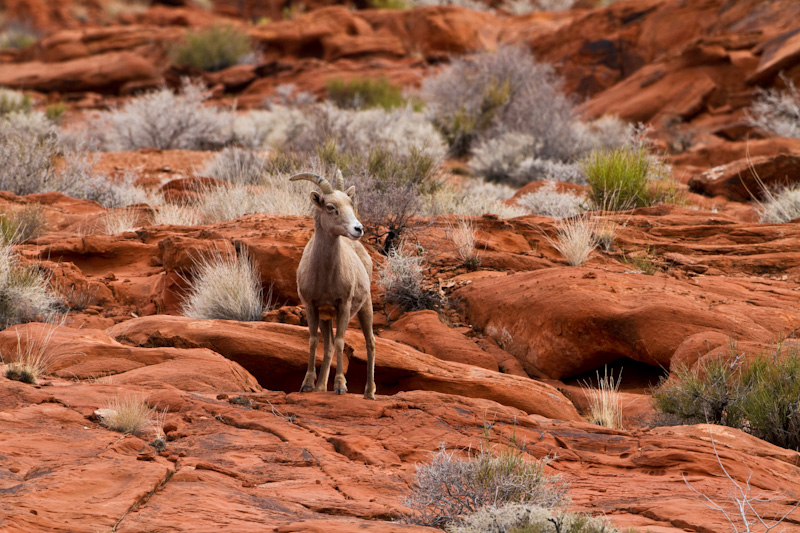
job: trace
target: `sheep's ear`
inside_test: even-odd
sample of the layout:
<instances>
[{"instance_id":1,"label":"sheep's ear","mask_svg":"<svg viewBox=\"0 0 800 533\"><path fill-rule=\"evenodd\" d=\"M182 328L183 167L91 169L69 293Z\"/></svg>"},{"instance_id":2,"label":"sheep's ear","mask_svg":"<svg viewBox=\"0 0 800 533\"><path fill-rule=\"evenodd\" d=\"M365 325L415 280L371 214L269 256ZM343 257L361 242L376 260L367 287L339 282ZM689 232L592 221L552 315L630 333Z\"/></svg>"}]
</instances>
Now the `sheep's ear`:
<instances>
[{"instance_id":1,"label":"sheep's ear","mask_svg":"<svg viewBox=\"0 0 800 533\"><path fill-rule=\"evenodd\" d=\"M311 194L311 199L314 204L319 207L323 207L324 201L321 194L317 191L312 191Z\"/></svg>"},{"instance_id":2,"label":"sheep's ear","mask_svg":"<svg viewBox=\"0 0 800 533\"><path fill-rule=\"evenodd\" d=\"M354 186L350 186L345 192L351 199L354 197L355 193L355 188Z\"/></svg>"}]
</instances>

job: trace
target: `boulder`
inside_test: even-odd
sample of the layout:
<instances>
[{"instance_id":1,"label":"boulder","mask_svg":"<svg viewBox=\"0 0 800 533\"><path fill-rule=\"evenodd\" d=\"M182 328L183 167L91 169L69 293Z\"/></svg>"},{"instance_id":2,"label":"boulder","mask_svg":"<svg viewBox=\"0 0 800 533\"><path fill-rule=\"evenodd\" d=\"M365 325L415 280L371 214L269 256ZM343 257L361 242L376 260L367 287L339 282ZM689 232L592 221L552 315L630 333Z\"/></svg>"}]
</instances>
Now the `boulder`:
<instances>
[{"instance_id":1,"label":"boulder","mask_svg":"<svg viewBox=\"0 0 800 533\"><path fill-rule=\"evenodd\" d=\"M763 199L765 195L764 188L772 190L794 184L800 181L800 154L783 154L775 156L766 156L741 159L722 166L715 167L689 179L688 185L692 191L711 196L722 196L730 200L745 202L754 199Z\"/></svg>"}]
</instances>

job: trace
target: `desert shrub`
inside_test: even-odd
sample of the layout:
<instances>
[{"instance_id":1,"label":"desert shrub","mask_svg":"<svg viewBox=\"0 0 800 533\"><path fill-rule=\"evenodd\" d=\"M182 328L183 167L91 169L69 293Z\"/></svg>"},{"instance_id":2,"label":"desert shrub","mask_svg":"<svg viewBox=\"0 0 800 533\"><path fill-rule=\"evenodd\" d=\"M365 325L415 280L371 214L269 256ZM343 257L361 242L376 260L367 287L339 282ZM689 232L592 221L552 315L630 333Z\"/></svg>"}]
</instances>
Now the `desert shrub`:
<instances>
[{"instance_id":1,"label":"desert shrub","mask_svg":"<svg viewBox=\"0 0 800 533\"><path fill-rule=\"evenodd\" d=\"M585 184L586 180L579 164L539 158L535 154L540 143L532 135L512 131L503 133L496 137L486 139L476 145L469 163L472 171L476 176L492 181L500 182L519 187L532 181L545 180Z\"/></svg>"},{"instance_id":2,"label":"desert shrub","mask_svg":"<svg viewBox=\"0 0 800 533\"><path fill-rule=\"evenodd\" d=\"M767 90L760 89L757 97L750 108L748 119L751 124L781 137L800 138L800 91L795 86L792 81L784 77L787 87L785 91L781 91L773 89Z\"/></svg>"},{"instance_id":3,"label":"desert shrub","mask_svg":"<svg viewBox=\"0 0 800 533\"><path fill-rule=\"evenodd\" d=\"M326 83L328 98L338 107L348 109L366 109L378 107L388 110L404 106L406 101L402 93L402 89L389 83L387 79L382 76L375 80L368 78L345 80L338 78L331 78Z\"/></svg>"},{"instance_id":4,"label":"desert shrub","mask_svg":"<svg viewBox=\"0 0 800 533\"><path fill-rule=\"evenodd\" d=\"M23 195L51 190L56 168L56 159L59 149L56 133L48 121L43 122L37 113L24 114L15 112L0 117L0 189Z\"/></svg>"},{"instance_id":5,"label":"desert shrub","mask_svg":"<svg viewBox=\"0 0 800 533\"><path fill-rule=\"evenodd\" d=\"M557 192L555 182L550 182L533 192L525 194L517 200L517 204L533 214L561 219L573 217L580 214L584 210L585 204L585 198L576 194L569 192Z\"/></svg>"},{"instance_id":6,"label":"desert shrub","mask_svg":"<svg viewBox=\"0 0 800 533\"><path fill-rule=\"evenodd\" d=\"M27 25L19 23L9 23L0 28L0 50L9 49L21 50L33 45L38 39L37 33Z\"/></svg>"},{"instance_id":7,"label":"desert shrub","mask_svg":"<svg viewBox=\"0 0 800 533\"><path fill-rule=\"evenodd\" d=\"M63 117L67 111L67 106L62 102L58 102L56 103L48 104L45 109L45 114L46 118L54 123L59 124L62 122Z\"/></svg>"},{"instance_id":8,"label":"desert shrub","mask_svg":"<svg viewBox=\"0 0 800 533\"><path fill-rule=\"evenodd\" d=\"M494 214L501 218L512 218L528 214L525 209L517 205L511 205L504 202L513 196L515 190L509 186L472 179L460 186L445 185L423 195L420 204L420 216L433 216L451 214L470 216L480 216L486 214Z\"/></svg>"},{"instance_id":9,"label":"desert shrub","mask_svg":"<svg viewBox=\"0 0 800 533\"><path fill-rule=\"evenodd\" d=\"M236 116L233 123L233 133L234 143L245 148L256 150L279 147L284 145L301 131L309 127L307 115L303 110L281 105L273 105L267 110L255 110Z\"/></svg>"},{"instance_id":10,"label":"desert shrub","mask_svg":"<svg viewBox=\"0 0 800 533\"><path fill-rule=\"evenodd\" d=\"M774 354L760 354L746 362L741 356L703 360L691 369L680 367L673 372L674 376L659 386L654 392L654 403L660 411L676 415L681 419L690 423L706 421L736 427L774 444L787 448L800 449L800 353L793 348L782 354L779 348Z\"/></svg>"},{"instance_id":11,"label":"desert shrub","mask_svg":"<svg viewBox=\"0 0 800 533\"><path fill-rule=\"evenodd\" d=\"M161 89L130 100L120 107L100 114L95 122L93 134L96 138L90 144L96 144L107 150L132 151L144 148L200 150L221 148L233 141L232 127L233 113L202 105L208 96L201 84L186 82L177 94L168 89Z\"/></svg>"},{"instance_id":12,"label":"desert shrub","mask_svg":"<svg viewBox=\"0 0 800 533\"><path fill-rule=\"evenodd\" d=\"M414 311L426 309L438 310L444 304L444 300L439 292L427 286L423 270L423 258L418 255L413 255L402 250L402 246L389 251L383 263L379 269L379 284L385 289L385 302L398 306L405 311Z\"/></svg>"},{"instance_id":13,"label":"desert shrub","mask_svg":"<svg viewBox=\"0 0 800 533\"><path fill-rule=\"evenodd\" d=\"M24 334L16 330L17 344L13 352L13 361L6 363L3 374L6 378L30 384L37 384L41 377L48 374L54 361L53 344L53 338L58 326L63 324L63 320L48 323L43 331L34 332L30 329L25 330Z\"/></svg>"},{"instance_id":14,"label":"desert shrub","mask_svg":"<svg viewBox=\"0 0 800 533\"><path fill-rule=\"evenodd\" d=\"M202 175L222 180L232 184L241 185L254 185L262 181L267 170L267 162L263 156L255 151L234 147L228 147L216 155L210 160L202 171Z\"/></svg>"},{"instance_id":15,"label":"desert shrub","mask_svg":"<svg viewBox=\"0 0 800 533\"><path fill-rule=\"evenodd\" d=\"M622 371L615 380L612 372L609 376L608 367L604 367L604 376L599 376L599 369L596 373L597 379L596 388L589 383L583 383L582 387L589 401L589 414L588 418L591 423L614 429L622 429L622 405L619 393Z\"/></svg>"},{"instance_id":16,"label":"desert shrub","mask_svg":"<svg viewBox=\"0 0 800 533\"><path fill-rule=\"evenodd\" d=\"M487 506L466 518L461 524L447 528L448 533L618 533L618 530L603 520L581 514L564 512L526 503L506 503L501 505L493 505Z\"/></svg>"},{"instance_id":17,"label":"desert shrub","mask_svg":"<svg viewBox=\"0 0 800 533\"><path fill-rule=\"evenodd\" d=\"M58 312L60 303L57 297L50 290L49 276L41 270L35 266L23 265L10 243L0 244L0 324L3 328L16 324L37 321L49 320Z\"/></svg>"},{"instance_id":18,"label":"desert shrub","mask_svg":"<svg viewBox=\"0 0 800 533\"><path fill-rule=\"evenodd\" d=\"M442 447L427 464L418 465L412 493L403 503L412 511L406 520L417 524L438 527L457 525L486 506L501 506L508 503L519 503L549 508L559 505L565 496L567 486L556 477L545 475L544 468L549 460L529 460L520 452L510 448L496 454L484 447L462 459Z\"/></svg>"},{"instance_id":19,"label":"desert shrub","mask_svg":"<svg viewBox=\"0 0 800 533\"><path fill-rule=\"evenodd\" d=\"M600 247L607 252L612 250L614 241L619 225L614 221L606 219L598 219L594 234L595 240Z\"/></svg>"},{"instance_id":20,"label":"desert shrub","mask_svg":"<svg viewBox=\"0 0 800 533\"><path fill-rule=\"evenodd\" d=\"M29 204L18 210L0 214L0 240L4 243L22 242L42 235L46 227L47 223L46 216L40 204Z\"/></svg>"},{"instance_id":21,"label":"desert shrub","mask_svg":"<svg viewBox=\"0 0 800 533\"><path fill-rule=\"evenodd\" d=\"M595 234L596 222L592 219L582 216L563 219L559 219L556 224L556 235L554 239L545 234L545 237L556 250L558 250L571 266L581 266L588 258L596 247Z\"/></svg>"},{"instance_id":22,"label":"desert shrub","mask_svg":"<svg viewBox=\"0 0 800 533\"><path fill-rule=\"evenodd\" d=\"M526 134L536 139L535 150L529 156L546 159L565 160L575 153L576 135L572 126L574 120L572 104L561 92L559 80L552 67L538 63L526 49L508 46L493 52L485 52L469 58L456 59L436 75L425 79L421 89L422 98L426 103L426 113L445 138L453 155L464 155L470 152L475 141L495 138L506 132L514 132Z\"/></svg>"},{"instance_id":23,"label":"desert shrub","mask_svg":"<svg viewBox=\"0 0 800 533\"><path fill-rule=\"evenodd\" d=\"M265 308L259 269L243 249L237 254L224 254L220 252L196 260L191 272L188 291L183 299L182 311L185 316L198 319L219 319L245 321L260 321Z\"/></svg>"},{"instance_id":24,"label":"desert shrub","mask_svg":"<svg viewBox=\"0 0 800 533\"><path fill-rule=\"evenodd\" d=\"M134 394L120 396L115 396L101 411L101 423L109 429L123 433L136 435L142 433L151 423L154 410L140 397Z\"/></svg>"},{"instance_id":25,"label":"desert shrub","mask_svg":"<svg viewBox=\"0 0 800 533\"><path fill-rule=\"evenodd\" d=\"M5 115L13 112L26 113L30 112L32 109L32 105L30 97L20 92L4 88L0 88L0 115Z\"/></svg>"},{"instance_id":26,"label":"desert shrub","mask_svg":"<svg viewBox=\"0 0 800 533\"><path fill-rule=\"evenodd\" d=\"M796 184L774 192L763 187L765 199L759 203L759 208L760 220L763 222L776 223L784 223L800 217L800 185Z\"/></svg>"},{"instance_id":27,"label":"desert shrub","mask_svg":"<svg viewBox=\"0 0 800 533\"><path fill-rule=\"evenodd\" d=\"M171 56L172 60L175 64L183 66L190 66L207 71L218 71L240 63L253 53L249 37L245 33L230 25L220 25L196 31L188 31L185 36L185 42L172 49Z\"/></svg>"},{"instance_id":28,"label":"desert shrub","mask_svg":"<svg viewBox=\"0 0 800 533\"><path fill-rule=\"evenodd\" d=\"M79 151L75 152L70 151L64 155L63 160L53 182L52 188L74 198L94 201L105 207L113 209L143 203L156 203L155 196L136 186L137 176L132 172L126 172L117 177L112 177L93 169L97 159Z\"/></svg>"},{"instance_id":29,"label":"desert shrub","mask_svg":"<svg viewBox=\"0 0 800 533\"><path fill-rule=\"evenodd\" d=\"M650 155L644 145L636 146L626 145L610 150L593 151L582 159L581 164L590 186L590 198L596 209L611 210L623 210L652 205L663 202L681 202L675 183L667 177L668 168L656 158Z\"/></svg>"}]
</instances>

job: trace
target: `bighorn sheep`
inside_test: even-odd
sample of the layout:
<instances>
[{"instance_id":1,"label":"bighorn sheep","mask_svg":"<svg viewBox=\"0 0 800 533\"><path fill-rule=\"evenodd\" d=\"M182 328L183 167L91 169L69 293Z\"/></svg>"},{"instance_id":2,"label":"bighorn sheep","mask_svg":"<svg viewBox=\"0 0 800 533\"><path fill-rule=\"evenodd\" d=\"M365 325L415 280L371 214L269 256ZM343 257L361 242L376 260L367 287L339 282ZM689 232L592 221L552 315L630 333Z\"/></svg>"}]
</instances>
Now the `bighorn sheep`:
<instances>
[{"instance_id":1,"label":"bighorn sheep","mask_svg":"<svg viewBox=\"0 0 800 533\"><path fill-rule=\"evenodd\" d=\"M374 377L375 343L372 326L373 314L370 287L372 275L372 260L359 240L365 231L355 215L353 206L354 186L344 191L344 181L341 171L337 171L336 190L325 178L313 173L303 173L292 176L291 181L308 180L319 186L321 193L313 190L311 197L314 207L315 231L305 248L297 272L298 295L305 306L310 335L308 368L300 391L326 391L332 355L331 344L335 347L337 364L334 392L343 395L347 390L343 366L344 335L350 320L357 314L365 338L367 351L367 378L364 397L374 399L375 386ZM324 358L316 381L315 362L320 329L323 337ZM332 322L336 319L336 334L333 340Z\"/></svg>"}]
</instances>

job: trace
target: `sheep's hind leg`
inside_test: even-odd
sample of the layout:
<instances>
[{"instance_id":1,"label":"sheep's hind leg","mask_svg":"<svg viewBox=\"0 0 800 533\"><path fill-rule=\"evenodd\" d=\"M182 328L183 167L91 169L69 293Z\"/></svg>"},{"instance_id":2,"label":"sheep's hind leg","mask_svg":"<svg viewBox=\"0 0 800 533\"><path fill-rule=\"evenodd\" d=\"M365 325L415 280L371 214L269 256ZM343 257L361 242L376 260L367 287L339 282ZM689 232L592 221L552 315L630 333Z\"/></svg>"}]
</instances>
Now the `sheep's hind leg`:
<instances>
[{"instance_id":1,"label":"sheep's hind leg","mask_svg":"<svg viewBox=\"0 0 800 533\"><path fill-rule=\"evenodd\" d=\"M300 392L309 392L315 390L316 372L315 366L316 362L316 351L319 339L319 322L317 310L312 306L306 306L306 312L310 335L309 342L309 355L307 371L301 387Z\"/></svg>"},{"instance_id":2,"label":"sheep's hind leg","mask_svg":"<svg viewBox=\"0 0 800 533\"><path fill-rule=\"evenodd\" d=\"M373 312L371 302L367 301L359 311L358 316L361 329L364 335L367 352L367 374L364 398L375 400L375 383L374 379L375 357L375 341L373 331Z\"/></svg>"},{"instance_id":3,"label":"sheep's hind leg","mask_svg":"<svg viewBox=\"0 0 800 533\"><path fill-rule=\"evenodd\" d=\"M337 366L334 384L334 392L337 394L345 394L347 391L346 380L344 372L343 356L344 340L345 333L350 319L350 306L348 305L338 310L337 317L337 321L336 334L334 344L337 360Z\"/></svg>"},{"instance_id":4,"label":"sheep's hind leg","mask_svg":"<svg viewBox=\"0 0 800 533\"><path fill-rule=\"evenodd\" d=\"M318 391L328 391L327 387L330 367L332 359L333 337L332 324L332 320L321 320L320 325L323 341L324 355L322 364L320 368L319 376L315 390Z\"/></svg>"}]
</instances>

